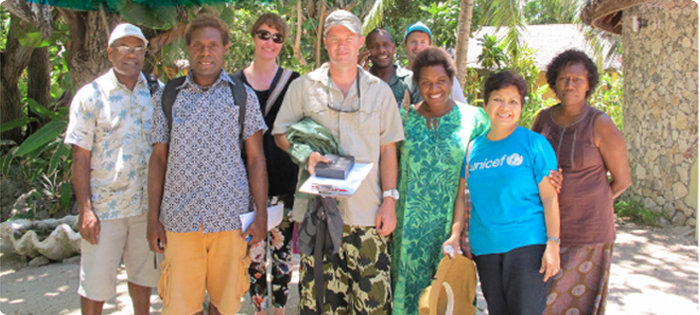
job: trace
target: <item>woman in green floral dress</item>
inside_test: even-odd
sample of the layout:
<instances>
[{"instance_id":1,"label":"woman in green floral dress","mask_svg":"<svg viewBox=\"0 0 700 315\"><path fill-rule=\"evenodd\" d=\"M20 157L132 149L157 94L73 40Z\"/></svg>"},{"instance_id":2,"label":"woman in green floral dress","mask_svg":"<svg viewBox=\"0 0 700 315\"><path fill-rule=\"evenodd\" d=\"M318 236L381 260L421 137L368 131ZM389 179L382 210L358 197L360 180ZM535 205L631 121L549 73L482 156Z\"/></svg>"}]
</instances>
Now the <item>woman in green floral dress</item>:
<instances>
[{"instance_id":1,"label":"woman in green floral dress","mask_svg":"<svg viewBox=\"0 0 700 315\"><path fill-rule=\"evenodd\" d=\"M455 213L455 203L458 198L459 177L469 141L489 130L489 119L482 109L450 100L450 93L454 76L456 72L450 56L441 48L427 48L417 55L413 68L413 75L424 101L420 102L403 113L405 118L404 126L405 140L400 148L400 167L398 188L401 196L397 204L397 227L393 235L392 264L394 302L393 314L418 314L418 301L420 292L428 286L442 256L443 244L450 245L457 251L464 222L464 212Z\"/></svg>"}]
</instances>

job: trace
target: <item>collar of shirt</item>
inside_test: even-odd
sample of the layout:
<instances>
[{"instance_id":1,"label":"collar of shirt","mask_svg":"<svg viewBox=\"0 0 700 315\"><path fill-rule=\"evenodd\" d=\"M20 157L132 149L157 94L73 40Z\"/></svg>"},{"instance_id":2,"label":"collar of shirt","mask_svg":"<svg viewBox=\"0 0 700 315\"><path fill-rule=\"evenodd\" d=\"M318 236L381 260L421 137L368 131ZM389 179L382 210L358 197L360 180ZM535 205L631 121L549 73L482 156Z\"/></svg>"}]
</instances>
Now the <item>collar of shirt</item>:
<instances>
[{"instance_id":1,"label":"collar of shirt","mask_svg":"<svg viewBox=\"0 0 700 315\"><path fill-rule=\"evenodd\" d=\"M109 83L109 86L106 86L107 90L113 90L119 88L130 91L126 86L119 81L115 73L113 68L110 69L105 77L109 79L105 83ZM134 88L135 91L137 88L147 88L146 79L142 72L140 73Z\"/></svg>"},{"instance_id":2,"label":"collar of shirt","mask_svg":"<svg viewBox=\"0 0 700 315\"><path fill-rule=\"evenodd\" d=\"M397 64L395 64L396 69L395 76L402 79L413 74L411 70L407 69L408 68L401 67Z\"/></svg>"},{"instance_id":3,"label":"collar of shirt","mask_svg":"<svg viewBox=\"0 0 700 315\"><path fill-rule=\"evenodd\" d=\"M190 87L202 91L204 91L199 85L194 82L193 71L189 71L183 84L177 87L177 91L186 87ZM235 85L226 71L222 68L220 73L216 81L211 85L209 89L213 88L218 85L222 82L226 82L232 85Z\"/></svg>"},{"instance_id":4,"label":"collar of shirt","mask_svg":"<svg viewBox=\"0 0 700 315\"><path fill-rule=\"evenodd\" d=\"M407 77L411 76L413 72L403 67L399 67L396 63L395 65L395 69L396 68L394 76L391 77L388 83L389 85L393 87L396 82L401 81L405 81Z\"/></svg>"}]
</instances>

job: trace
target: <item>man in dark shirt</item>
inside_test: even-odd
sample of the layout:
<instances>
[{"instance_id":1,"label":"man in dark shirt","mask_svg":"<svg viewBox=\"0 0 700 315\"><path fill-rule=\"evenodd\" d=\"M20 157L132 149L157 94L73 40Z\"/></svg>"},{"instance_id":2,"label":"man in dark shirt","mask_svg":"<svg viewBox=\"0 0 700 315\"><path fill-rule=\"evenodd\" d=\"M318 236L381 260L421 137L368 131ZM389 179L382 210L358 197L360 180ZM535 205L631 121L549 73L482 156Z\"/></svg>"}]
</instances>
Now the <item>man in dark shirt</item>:
<instances>
[{"instance_id":1,"label":"man in dark shirt","mask_svg":"<svg viewBox=\"0 0 700 315\"><path fill-rule=\"evenodd\" d=\"M366 50L360 54L360 61L367 57L371 61L372 65L369 69L370 73L380 78L390 86L398 104L401 106L405 101L409 104L416 104L422 100L416 84L412 78L412 71L394 64L394 56L396 48L390 33L386 29L376 28L367 35L365 44Z\"/></svg>"}]
</instances>

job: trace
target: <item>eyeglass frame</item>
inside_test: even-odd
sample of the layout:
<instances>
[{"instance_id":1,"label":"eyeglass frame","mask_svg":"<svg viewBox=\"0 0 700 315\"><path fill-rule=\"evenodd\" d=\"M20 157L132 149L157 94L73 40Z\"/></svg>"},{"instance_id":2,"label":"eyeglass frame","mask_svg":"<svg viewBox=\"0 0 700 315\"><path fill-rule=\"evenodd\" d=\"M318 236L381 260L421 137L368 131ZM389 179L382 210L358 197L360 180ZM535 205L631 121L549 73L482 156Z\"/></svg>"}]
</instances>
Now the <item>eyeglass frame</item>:
<instances>
[{"instance_id":1,"label":"eyeglass frame","mask_svg":"<svg viewBox=\"0 0 700 315\"><path fill-rule=\"evenodd\" d=\"M285 40L280 33L273 33L266 30L260 29L256 31L256 34L257 38L263 41L268 41L266 40L272 39L274 43L279 44L283 44Z\"/></svg>"},{"instance_id":2,"label":"eyeglass frame","mask_svg":"<svg viewBox=\"0 0 700 315\"><path fill-rule=\"evenodd\" d=\"M118 54L123 55L128 55L132 53L139 55L145 55L145 53L147 49L145 46L139 46L133 47L125 45L119 45L121 46L112 47L112 48L117 50Z\"/></svg>"},{"instance_id":3,"label":"eyeglass frame","mask_svg":"<svg viewBox=\"0 0 700 315\"><path fill-rule=\"evenodd\" d=\"M358 106L357 109L350 109L336 108L331 106L331 100L330 87L331 83L330 72L328 74L328 79L326 92L327 96L327 107L332 110L343 113L354 113L358 112L361 108L361 98L360 81L361 73L358 67L357 72L356 82L357 96L357 102Z\"/></svg>"}]
</instances>

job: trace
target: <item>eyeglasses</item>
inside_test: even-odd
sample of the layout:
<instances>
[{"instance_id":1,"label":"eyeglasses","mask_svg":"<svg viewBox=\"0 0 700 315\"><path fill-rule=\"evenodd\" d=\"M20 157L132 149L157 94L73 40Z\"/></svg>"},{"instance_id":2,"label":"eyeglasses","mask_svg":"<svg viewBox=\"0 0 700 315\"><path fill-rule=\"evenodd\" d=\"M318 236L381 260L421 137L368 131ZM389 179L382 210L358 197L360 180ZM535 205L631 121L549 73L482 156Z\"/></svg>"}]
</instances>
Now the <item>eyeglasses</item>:
<instances>
[{"instance_id":1,"label":"eyeglasses","mask_svg":"<svg viewBox=\"0 0 700 315\"><path fill-rule=\"evenodd\" d=\"M361 101L360 78L360 72L358 67L356 80L357 98L357 108L352 108L348 109L342 108L337 108L332 106L332 96L330 93L330 84L331 86L330 72L328 75L327 89L326 93L328 98L327 105L328 108L338 112L347 113L354 113L359 111L361 107Z\"/></svg>"},{"instance_id":2,"label":"eyeglasses","mask_svg":"<svg viewBox=\"0 0 700 315\"><path fill-rule=\"evenodd\" d=\"M285 43L284 42L284 38L278 33L272 33L266 30L258 30L256 33L258 38L261 40L266 41L272 38L273 42L279 44Z\"/></svg>"},{"instance_id":3,"label":"eyeglasses","mask_svg":"<svg viewBox=\"0 0 700 315\"><path fill-rule=\"evenodd\" d=\"M133 47L122 45L123 46L113 47L113 48L117 50L119 54L123 55L127 55L132 53L132 52L138 55L141 55L145 53L146 49L145 47L141 46Z\"/></svg>"}]
</instances>

